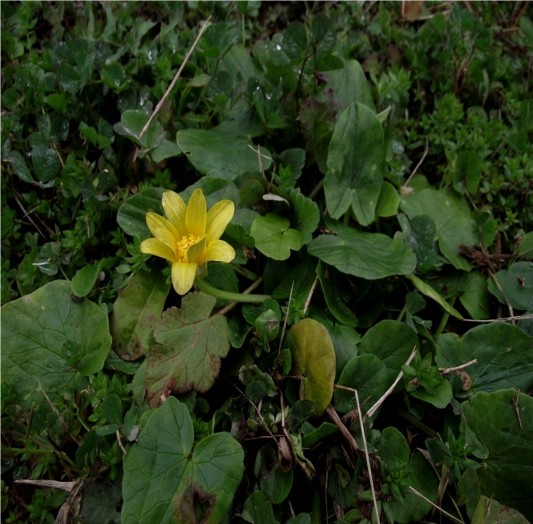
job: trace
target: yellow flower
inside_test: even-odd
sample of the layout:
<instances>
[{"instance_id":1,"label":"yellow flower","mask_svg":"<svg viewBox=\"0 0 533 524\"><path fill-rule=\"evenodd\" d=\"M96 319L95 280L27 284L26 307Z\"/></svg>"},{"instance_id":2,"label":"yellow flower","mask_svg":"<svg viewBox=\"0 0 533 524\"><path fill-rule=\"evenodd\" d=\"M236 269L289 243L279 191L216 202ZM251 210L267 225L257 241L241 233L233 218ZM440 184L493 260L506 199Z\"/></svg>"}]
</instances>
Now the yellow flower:
<instances>
[{"instance_id":1,"label":"yellow flower","mask_svg":"<svg viewBox=\"0 0 533 524\"><path fill-rule=\"evenodd\" d=\"M166 218L150 211L146 216L147 226L155 238L150 238L143 241L140 248L142 252L164 258L172 263L172 284L178 294L184 295L192 288L197 271L209 261L229 262L235 258L235 252L232 246L219 238L234 215L234 204L229 200L220 201L207 210L206 200L201 189L196 189L192 194L187 205L178 194L172 191L167 191L163 194L162 203Z\"/></svg>"}]
</instances>

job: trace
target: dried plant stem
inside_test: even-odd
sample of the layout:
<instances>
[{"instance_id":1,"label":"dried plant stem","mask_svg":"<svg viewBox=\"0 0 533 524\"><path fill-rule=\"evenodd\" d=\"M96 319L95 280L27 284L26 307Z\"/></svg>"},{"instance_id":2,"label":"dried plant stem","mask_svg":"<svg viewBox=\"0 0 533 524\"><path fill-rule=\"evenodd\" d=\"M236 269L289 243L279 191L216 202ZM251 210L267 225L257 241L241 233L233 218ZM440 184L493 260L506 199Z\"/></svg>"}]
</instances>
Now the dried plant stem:
<instances>
[{"instance_id":1,"label":"dried plant stem","mask_svg":"<svg viewBox=\"0 0 533 524\"><path fill-rule=\"evenodd\" d=\"M447 368L442 368L444 367L439 368L439 372L443 374L447 374L456 371L460 370L475 364L477 363L477 359L474 359L470 361L458 366Z\"/></svg>"},{"instance_id":2,"label":"dried plant stem","mask_svg":"<svg viewBox=\"0 0 533 524\"><path fill-rule=\"evenodd\" d=\"M23 484L32 485L44 488L50 488L62 490L70 493L73 489L76 486L77 482L68 482L52 480L40 480L22 479L18 479L14 482L18 484Z\"/></svg>"},{"instance_id":3,"label":"dried plant stem","mask_svg":"<svg viewBox=\"0 0 533 524\"><path fill-rule=\"evenodd\" d=\"M142 137L149 127L152 121L160 110L169 95L180 77L183 70L190 58L199 41L209 24L211 17L209 17L202 25L196 38L186 55L176 74L170 84L163 96L156 106L150 117L142 129L139 136Z\"/></svg>"},{"instance_id":4,"label":"dried plant stem","mask_svg":"<svg viewBox=\"0 0 533 524\"><path fill-rule=\"evenodd\" d=\"M329 405L326 410L327 414L337 427L348 442L353 450L353 451L357 452L359 449L359 447L353 436L344 424L333 407Z\"/></svg>"},{"instance_id":5,"label":"dried plant stem","mask_svg":"<svg viewBox=\"0 0 533 524\"><path fill-rule=\"evenodd\" d=\"M417 496L421 498L425 501L430 504L436 509L444 515L454 522L458 524L464 524L464 522L453 515L449 513L434 503L429 499L426 497L421 493L411 486L409 486L409 489Z\"/></svg>"},{"instance_id":6,"label":"dried plant stem","mask_svg":"<svg viewBox=\"0 0 533 524\"><path fill-rule=\"evenodd\" d=\"M307 297L304 306L304 315L306 315L313 295L318 283L318 276L314 281Z\"/></svg>"},{"instance_id":7,"label":"dried plant stem","mask_svg":"<svg viewBox=\"0 0 533 524\"><path fill-rule=\"evenodd\" d=\"M422 156L420 160L411 173L403 186L405 188L408 186L411 181L424 161L429 151L429 145L427 137L426 138L426 144L425 149Z\"/></svg>"},{"instance_id":8,"label":"dried plant stem","mask_svg":"<svg viewBox=\"0 0 533 524\"><path fill-rule=\"evenodd\" d=\"M394 390L399 381L403 378L404 374L402 370L400 372L391 386L387 390L374 404L367 412L366 415L368 417L372 417L382 404L385 400ZM405 363L406 366L410 364L414 358L416 354L416 345L412 351L409 357Z\"/></svg>"},{"instance_id":9,"label":"dried plant stem","mask_svg":"<svg viewBox=\"0 0 533 524\"><path fill-rule=\"evenodd\" d=\"M529 320L533 319L533 314L526 314L522 315L516 315L508 317L503 317L492 319L460 319L465 322L484 323L490 323L507 321L522 320Z\"/></svg>"},{"instance_id":10,"label":"dried plant stem","mask_svg":"<svg viewBox=\"0 0 533 524\"><path fill-rule=\"evenodd\" d=\"M379 523L380 522L380 518L374 486L372 471L364 427L364 423L363 419L357 390L354 390L355 400L356 400L357 410L363 442L365 458L367 466L368 474L372 496L374 506L374 510L376 518L376 522Z\"/></svg>"}]
</instances>

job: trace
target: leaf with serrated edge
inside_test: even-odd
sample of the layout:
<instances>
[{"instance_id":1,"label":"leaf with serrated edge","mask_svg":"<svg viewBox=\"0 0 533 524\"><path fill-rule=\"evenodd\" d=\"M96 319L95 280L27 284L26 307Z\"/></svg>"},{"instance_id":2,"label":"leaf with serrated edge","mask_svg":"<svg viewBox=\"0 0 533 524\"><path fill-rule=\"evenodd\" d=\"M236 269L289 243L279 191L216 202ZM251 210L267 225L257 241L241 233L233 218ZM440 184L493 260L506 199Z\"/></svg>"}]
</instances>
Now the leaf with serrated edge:
<instances>
[{"instance_id":1,"label":"leaf with serrated edge","mask_svg":"<svg viewBox=\"0 0 533 524\"><path fill-rule=\"evenodd\" d=\"M209 316L217 299L202 293L191 293L183 298L181 309L171 308L164 312L160 324L154 329L154 336L159 345L154 348L148 359L145 380L145 385L150 403L153 407L172 392L183 393L192 389L201 392L209 390L218 375L221 364L220 359L226 356L230 347L227 321L225 317L220 315Z\"/></svg>"}]
</instances>

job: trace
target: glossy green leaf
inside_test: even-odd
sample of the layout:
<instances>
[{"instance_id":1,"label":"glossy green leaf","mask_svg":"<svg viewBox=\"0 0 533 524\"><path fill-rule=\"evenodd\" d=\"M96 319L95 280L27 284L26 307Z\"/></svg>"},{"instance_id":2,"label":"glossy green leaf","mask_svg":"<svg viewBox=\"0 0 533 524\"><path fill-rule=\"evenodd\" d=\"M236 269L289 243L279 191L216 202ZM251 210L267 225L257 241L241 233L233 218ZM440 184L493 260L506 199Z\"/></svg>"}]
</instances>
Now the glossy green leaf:
<instances>
[{"instance_id":1,"label":"glossy green leaf","mask_svg":"<svg viewBox=\"0 0 533 524\"><path fill-rule=\"evenodd\" d=\"M229 350L229 338L226 318L221 315L210 316L216 301L214 297L200 293L190 293L183 298L180 310L174 307L164 311L160 324L155 328L154 335L158 345L154 348L148 358L145 379L148 399L153 406L158 404L172 392L183 393L192 389L202 392L207 391L213 384L220 370L222 358L226 356Z\"/></svg>"},{"instance_id":2,"label":"glossy green leaf","mask_svg":"<svg viewBox=\"0 0 533 524\"><path fill-rule=\"evenodd\" d=\"M383 395L390 385L388 369L382 361L374 355L368 354L353 357L345 366L338 381L338 384L358 391L359 401L364 413ZM339 412L344 413L357 409L354 392L340 389L336 389L334 397L335 401L335 407Z\"/></svg>"},{"instance_id":3,"label":"glossy green leaf","mask_svg":"<svg viewBox=\"0 0 533 524\"><path fill-rule=\"evenodd\" d=\"M334 233L320 235L310 243L308 248L308 252L326 263L334 266L341 272L369 280L381 279L393 275L404 275L412 273L416 266L416 256L401 239L392 239L384 234L362 232L336 222L330 226Z\"/></svg>"},{"instance_id":4,"label":"glossy green leaf","mask_svg":"<svg viewBox=\"0 0 533 524\"><path fill-rule=\"evenodd\" d=\"M142 238L150 236L151 234L146 224L146 212L151 211L161 214L162 210L161 201L163 192L166 190L162 188L148 188L131 197L121 205L117 214L117 221L120 227L128 234L133 236L137 235Z\"/></svg>"},{"instance_id":5,"label":"glossy green leaf","mask_svg":"<svg viewBox=\"0 0 533 524\"><path fill-rule=\"evenodd\" d=\"M306 29L304 24L300 22L294 22L289 24L283 34L282 48L287 57L293 60L302 59L306 57L308 42Z\"/></svg>"},{"instance_id":6,"label":"glossy green leaf","mask_svg":"<svg viewBox=\"0 0 533 524\"><path fill-rule=\"evenodd\" d=\"M148 145L148 140L149 136L148 131L142 136L141 135L142 130L150 118L150 115L144 111L138 110L126 110L121 115L121 121L113 126L116 133L128 138L138 145L145 147ZM152 134L156 126L158 127L159 135L163 135L163 130L160 124L156 121L150 124L151 132Z\"/></svg>"},{"instance_id":7,"label":"glossy green leaf","mask_svg":"<svg viewBox=\"0 0 533 524\"><path fill-rule=\"evenodd\" d=\"M463 382L458 384L462 390L459 394L465 396L480 391L491 391L513 387L526 392L530 391L533 386L533 339L519 328L505 323L493 323L474 327L461 337L453 333L441 335L438 340L435 360L439 366L447 368L460 366L475 359L477 362L461 370L459 377Z\"/></svg>"},{"instance_id":8,"label":"glossy green leaf","mask_svg":"<svg viewBox=\"0 0 533 524\"><path fill-rule=\"evenodd\" d=\"M243 520L252 524L272 524L277 522L275 518L272 506L263 492L256 490L247 498L244 504L244 509L242 515Z\"/></svg>"},{"instance_id":9,"label":"glossy green leaf","mask_svg":"<svg viewBox=\"0 0 533 524\"><path fill-rule=\"evenodd\" d=\"M217 128L207 130L203 129L187 129L178 131L176 137L178 146L197 170L204 175L233 180L245 173L258 173L269 168L272 161L271 155L267 149L253 144L247 139L240 136L234 136Z\"/></svg>"},{"instance_id":10,"label":"glossy green leaf","mask_svg":"<svg viewBox=\"0 0 533 524\"><path fill-rule=\"evenodd\" d=\"M96 304L86 299L80 302L73 300L70 282L57 280L49 283L30 294L4 305L1 310L2 344L2 381L11 386L17 393L21 405L28 407L32 404L46 403L45 394L52 399L57 392L86 383L82 378L100 371L111 348L111 342L107 314Z\"/></svg>"},{"instance_id":11,"label":"glossy green leaf","mask_svg":"<svg viewBox=\"0 0 533 524\"><path fill-rule=\"evenodd\" d=\"M390 384L395 380L411 353L418 345L416 333L404 323L393 320L384 320L372 326L365 334L358 345L359 355L370 354L378 357L388 370L388 380Z\"/></svg>"},{"instance_id":12,"label":"glossy green leaf","mask_svg":"<svg viewBox=\"0 0 533 524\"><path fill-rule=\"evenodd\" d=\"M265 255L275 260L284 260L290 257L290 250L299 250L302 244L302 238L300 232L290 227L290 221L287 219L273 213L269 213L264 216L257 216L254 220L251 227L250 232L255 241L255 245L258 250Z\"/></svg>"},{"instance_id":13,"label":"glossy green leaf","mask_svg":"<svg viewBox=\"0 0 533 524\"><path fill-rule=\"evenodd\" d=\"M259 451L256 457L254 468L254 475L258 478L261 491L272 504L281 504L288 497L293 485L293 469L286 470L282 469L278 448L278 446L263 446Z\"/></svg>"},{"instance_id":14,"label":"glossy green leaf","mask_svg":"<svg viewBox=\"0 0 533 524\"><path fill-rule=\"evenodd\" d=\"M527 262L517 262L513 264L507 269L497 272L494 276L499 285L499 289L491 278L488 283L488 289L501 303L506 304L507 300L513 308L524 311L533 311L533 262Z\"/></svg>"},{"instance_id":15,"label":"glossy green leaf","mask_svg":"<svg viewBox=\"0 0 533 524\"><path fill-rule=\"evenodd\" d=\"M399 213L397 217L403 232L406 243L411 247L416 254L417 260L417 268L419 272L424 273L430 272L440 268L444 260L438 253L436 241L437 240L436 227L434 222L428 215L420 215L413 217L410 221L404 213Z\"/></svg>"},{"instance_id":16,"label":"glossy green leaf","mask_svg":"<svg viewBox=\"0 0 533 524\"><path fill-rule=\"evenodd\" d=\"M37 145L32 148L31 155L32 163L34 171L39 182L46 183L50 181L59 174L61 167L61 161L56 150L39 145Z\"/></svg>"},{"instance_id":17,"label":"glossy green leaf","mask_svg":"<svg viewBox=\"0 0 533 524\"><path fill-rule=\"evenodd\" d=\"M449 304L446 301L433 287L419 278L415 274L407 275L406 276L414 285L419 292L435 301L448 313L458 319L463 319L463 316L454 308Z\"/></svg>"},{"instance_id":18,"label":"glossy green leaf","mask_svg":"<svg viewBox=\"0 0 533 524\"><path fill-rule=\"evenodd\" d=\"M295 228L300 232L302 240L302 244L308 244L312 239L312 235L317 228L320 220L320 214L318 206L313 200L304 196L299 189L292 189L289 193L289 198L295 214Z\"/></svg>"},{"instance_id":19,"label":"glossy green leaf","mask_svg":"<svg viewBox=\"0 0 533 524\"><path fill-rule=\"evenodd\" d=\"M465 443L470 452L480 460L482 466L469 474L475 478L480 495L491 497L521 512L528 519L533 519L533 507L531 503L533 496L533 446L533 399L527 394L518 392L514 389L502 389L491 393L480 392L462 404L461 430L465 435ZM470 499L469 510L473 513L478 501Z\"/></svg>"},{"instance_id":20,"label":"glossy green leaf","mask_svg":"<svg viewBox=\"0 0 533 524\"><path fill-rule=\"evenodd\" d=\"M387 217L396 216L400 202L400 197L397 191L391 183L383 182L382 189L378 201L376 209L376 215L380 217Z\"/></svg>"},{"instance_id":21,"label":"glossy green leaf","mask_svg":"<svg viewBox=\"0 0 533 524\"><path fill-rule=\"evenodd\" d=\"M519 256L529 260L533 259L533 231L524 234L520 240L520 243L517 252Z\"/></svg>"},{"instance_id":22,"label":"glossy green leaf","mask_svg":"<svg viewBox=\"0 0 533 524\"><path fill-rule=\"evenodd\" d=\"M169 291L169 286L163 276L154 273L138 272L131 279L126 287L121 290L114 304L111 325L111 332L113 336L113 348L125 360L135 360L146 354L155 344L153 336L153 331L160 321L165 301Z\"/></svg>"},{"instance_id":23,"label":"glossy green leaf","mask_svg":"<svg viewBox=\"0 0 533 524\"><path fill-rule=\"evenodd\" d=\"M347 107L352 104L359 103L363 104L374 110L374 104L370 88L364 72L359 62L352 60L348 60L342 69L329 71L326 75L333 90L333 95L336 102L343 108Z\"/></svg>"},{"instance_id":24,"label":"glossy green leaf","mask_svg":"<svg viewBox=\"0 0 533 524\"><path fill-rule=\"evenodd\" d=\"M328 212L331 217L337 219L351 208L357 221L362 225L366 226L374 221L378 201L382 186L385 151L383 130L374 112L366 106L359 103L351 103L338 117L329 146L327 162L327 172L324 183L324 188Z\"/></svg>"},{"instance_id":25,"label":"glossy green leaf","mask_svg":"<svg viewBox=\"0 0 533 524\"><path fill-rule=\"evenodd\" d=\"M320 261L317 270L317 274L328 310L338 321L345 325L353 327L357 326L357 318L355 314L348 305L351 301L353 297L350 287L346 285L346 277L335 269L330 267Z\"/></svg>"},{"instance_id":26,"label":"glossy green leaf","mask_svg":"<svg viewBox=\"0 0 533 524\"><path fill-rule=\"evenodd\" d=\"M461 292L459 299L462 305L473 319L486 319L490 318L490 313L489 294L487 288L487 277L479 272L473 271L468 273L468 277L460 290Z\"/></svg>"},{"instance_id":27,"label":"glossy green leaf","mask_svg":"<svg viewBox=\"0 0 533 524\"><path fill-rule=\"evenodd\" d=\"M85 297L91 292L100 274L104 260L101 260L94 264L89 264L77 271L72 280L71 285L73 294L78 297Z\"/></svg>"},{"instance_id":28,"label":"glossy green leaf","mask_svg":"<svg viewBox=\"0 0 533 524\"><path fill-rule=\"evenodd\" d=\"M460 245L471 246L478 244L479 236L476 232L476 227L471 210L467 203L448 190L438 190L431 188L427 188L412 193L403 195L401 199L401 208L411 220L415 217L425 215L431 218L435 224L439 247L442 253L454 267L467 271L471 269L469 262L459 254Z\"/></svg>"},{"instance_id":29,"label":"glossy green leaf","mask_svg":"<svg viewBox=\"0 0 533 524\"><path fill-rule=\"evenodd\" d=\"M296 323L289 332L292 347L293 363L292 374L300 377L300 399L311 400L315 404L318 414L322 413L330 403L333 393L333 387L335 375L335 352L329 335L325 327L314 319L306 318Z\"/></svg>"},{"instance_id":30,"label":"glossy green leaf","mask_svg":"<svg viewBox=\"0 0 533 524\"><path fill-rule=\"evenodd\" d=\"M242 477L244 453L239 443L228 433L223 432L210 435L194 445L194 434L193 425L187 407L171 396L161 407L153 412L140 434L138 442L132 446L125 457L124 464L122 522L130 524L156 523L161 524L187 524L193 522L203 522L207 524L216 524L229 516L233 497Z\"/></svg>"}]
</instances>

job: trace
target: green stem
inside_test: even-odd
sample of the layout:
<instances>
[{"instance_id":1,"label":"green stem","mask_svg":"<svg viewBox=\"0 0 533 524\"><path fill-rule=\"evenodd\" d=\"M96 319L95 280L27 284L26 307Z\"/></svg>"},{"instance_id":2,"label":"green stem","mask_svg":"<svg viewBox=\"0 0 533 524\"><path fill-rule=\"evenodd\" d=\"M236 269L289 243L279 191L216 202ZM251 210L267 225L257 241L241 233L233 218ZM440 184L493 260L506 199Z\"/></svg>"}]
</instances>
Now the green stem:
<instances>
[{"instance_id":1,"label":"green stem","mask_svg":"<svg viewBox=\"0 0 533 524\"><path fill-rule=\"evenodd\" d=\"M198 289L203 292L220 299L232 302L236 302L255 303L262 302L271 297L267 295L236 293L217 289L212 286L200 278L196 276L195 283Z\"/></svg>"}]
</instances>

